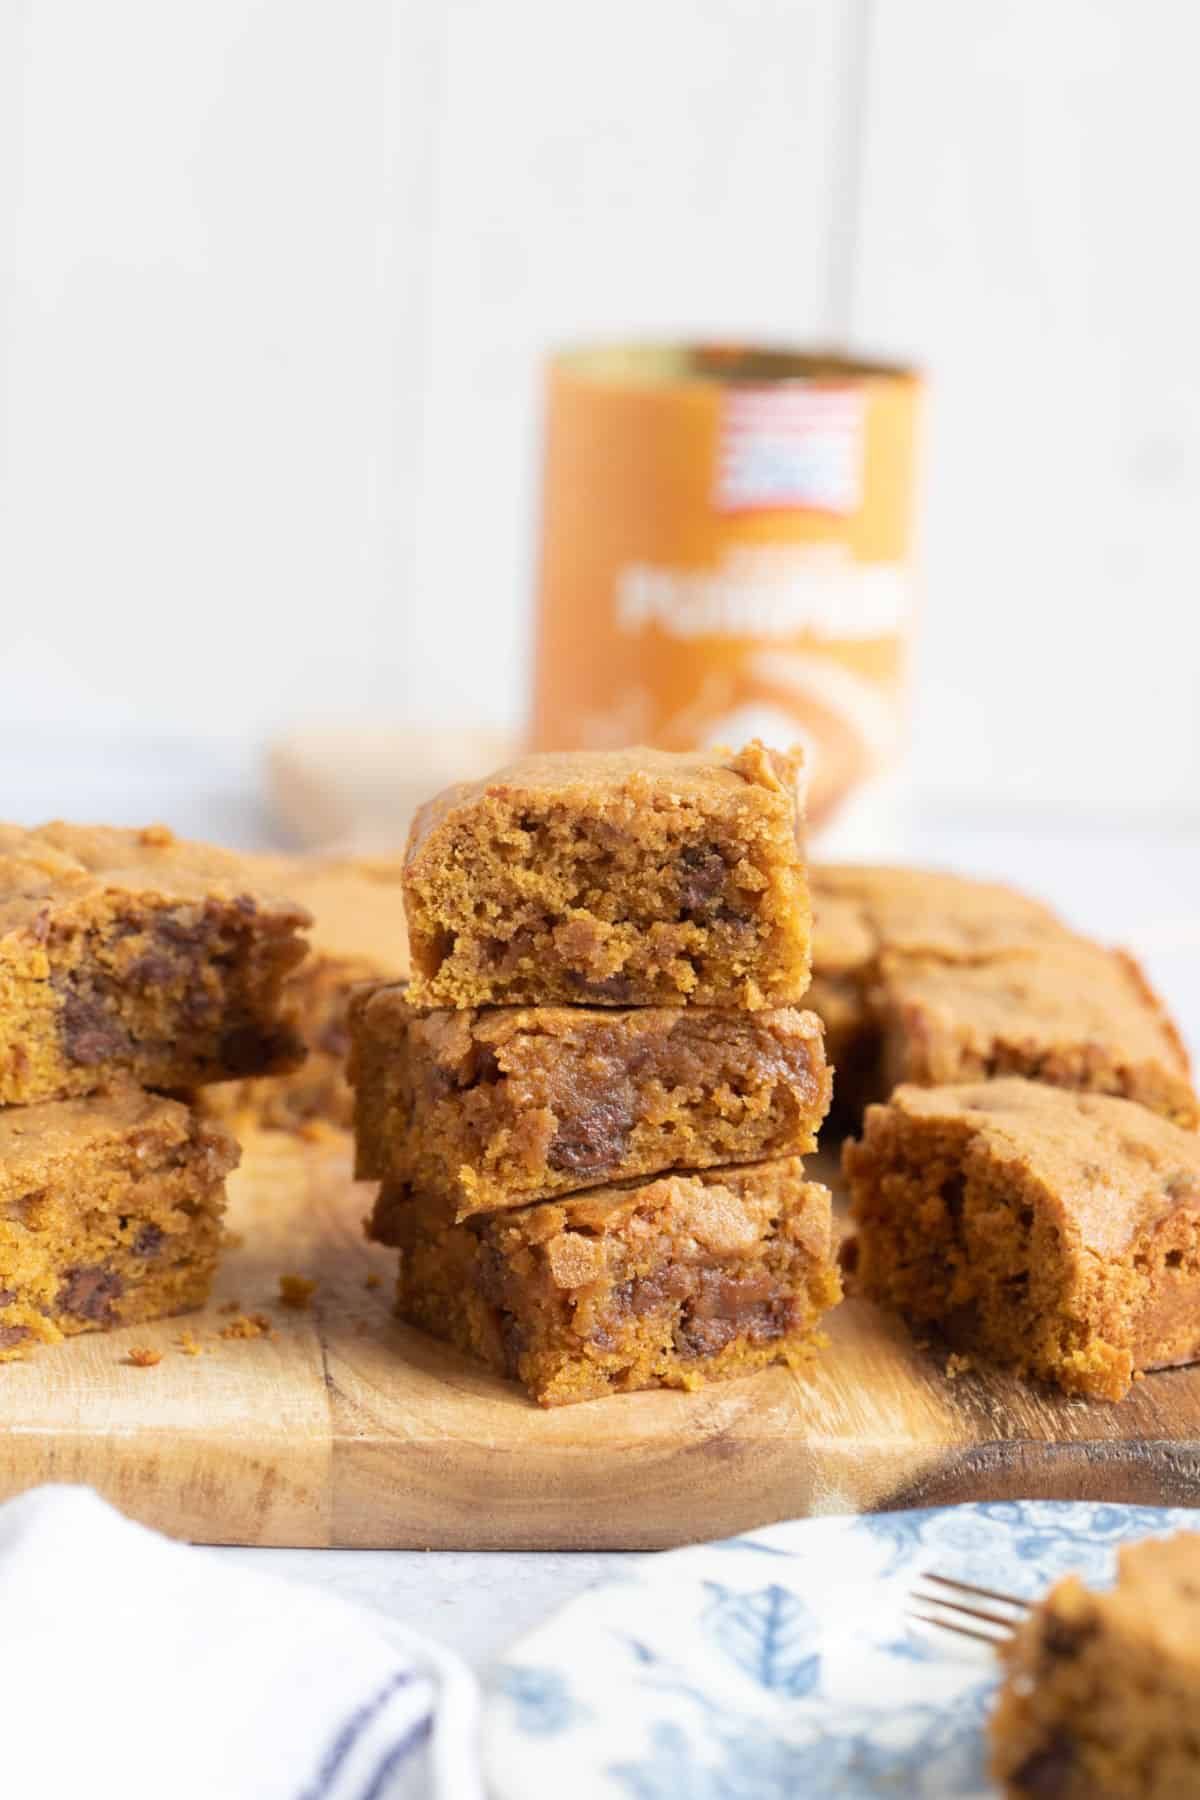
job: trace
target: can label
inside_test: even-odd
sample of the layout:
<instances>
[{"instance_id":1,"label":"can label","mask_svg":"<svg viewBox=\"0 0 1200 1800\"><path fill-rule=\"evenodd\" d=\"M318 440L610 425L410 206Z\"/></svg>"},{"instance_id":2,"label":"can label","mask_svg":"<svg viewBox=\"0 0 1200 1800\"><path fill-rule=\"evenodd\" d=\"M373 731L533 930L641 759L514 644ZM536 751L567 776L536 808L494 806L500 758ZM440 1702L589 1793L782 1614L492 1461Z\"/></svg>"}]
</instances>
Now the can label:
<instances>
[{"instance_id":1,"label":"can label","mask_svg":"<svg viewBox=\"0 0 1200 1800\"><path fill-rule=\"evenodd\" d=\"M862 487L864 401L859 390L791 381L773 386L733 388L724 399L717 471L716 505L724 514L798 507L844 517L861 505Z\"/></svg>"},{"instance_id":2,"label":"can label","mask_svg":"<svg viewBox=\"0 0 1200 1800\"><path fill-rule=\"evenodd\" d=\"M780 746L799 739L808 751L810 817L820 823L862 783L895 763L902 734L907 658L914 620L911 501L919 382L908 373L781 353L582 352L550 365L533 734L539 748L605 748L638 742L679 749L758 736Z\"/></svg>"}]
</instances>

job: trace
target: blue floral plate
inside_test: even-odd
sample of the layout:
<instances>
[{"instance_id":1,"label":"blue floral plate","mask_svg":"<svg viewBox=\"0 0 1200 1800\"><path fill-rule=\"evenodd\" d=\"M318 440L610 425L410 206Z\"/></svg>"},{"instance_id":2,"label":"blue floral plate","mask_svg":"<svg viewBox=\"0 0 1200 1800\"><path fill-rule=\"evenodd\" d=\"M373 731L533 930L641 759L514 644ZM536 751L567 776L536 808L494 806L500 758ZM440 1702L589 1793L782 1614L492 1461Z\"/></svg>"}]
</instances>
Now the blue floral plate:
<instances>
[{"instance_id":1,"label":"blue floral plate","mask_svg":"<svg viewBox=\"0 0 1200 1800\"><path fill-rule=\"evenodd\" d=\"M824 1800L908 1796L982 1800L989 1794L983 1728L997 1676L989 1649L906 1622L908 1599L921 1571L930 1570L1033 1597L1066 1571L1077 1570L1092 1582L1110 1579L1116 1545L1198 1524L1187 1510L1025 1501L792 1522L721 1542L647 1558L587 1591L510 1651L491 1680L485 1716L485 1761L492 1793L504 1800Z\"/></svg>"}]
</instances>

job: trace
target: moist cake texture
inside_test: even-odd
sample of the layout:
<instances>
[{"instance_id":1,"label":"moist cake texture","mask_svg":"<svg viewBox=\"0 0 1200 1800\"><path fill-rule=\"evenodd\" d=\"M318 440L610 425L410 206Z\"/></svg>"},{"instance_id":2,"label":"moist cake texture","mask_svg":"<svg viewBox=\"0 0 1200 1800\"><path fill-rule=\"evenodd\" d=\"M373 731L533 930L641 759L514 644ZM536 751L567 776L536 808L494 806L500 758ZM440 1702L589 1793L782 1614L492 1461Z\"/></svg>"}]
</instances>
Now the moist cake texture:
<instances>
[{"instance_id":1,"label":"moist cake texture","mask_svg":"<svg viewBox=\"0 0 1200 1800\"><path fill-rule=\"evenodd\" d=\"M402 857L311 860L278 858L269 863L271 880L313 915L308 954L287 983L283 998L286 1017L308 1050L303 1064L290 1073L205 1089L204 1108L217 1116L272 1129L299 1130L317 1120L348 1130L353 1120L353 1095L346 1078L346 1060L350 1049L349 1002L357 987L394 980L407 974L408 955L401 886Z\"/></svg>"},{"instance_id":2,"label":"moist cake texture","mask_svg":"<svg viewBox=\"0 0 1200 1800\"><path fill-rule=\"evenodd\" d=\"M857 1234L847 1253L855 1291L906 1316L916 1327L938 1327L950 1342L1057 1384L1066 1392L1116 1401L1128 1392L1134 1372L1194 1361L1200 1356L1200 1138L1131 1101L1010 1078L946 1088L900 1087L886 1104L869 1107L861 1140L846 1143L843 1158Z\"/></svg>"},{"instance_id":3,"label":"moist cake texture","mask_svg":"<svg viewBox=\"0 0 1200 1800\"><path fill-rule=\"evenodd\" d=\"M885 1092L907 1081L927 1085L951 1084L1006 1074L1133 1099L1184 1126L1195 1127L1200 1117L1185 1049L1168 1015L1132 957L1081 940L953 964L929 955L885 953L874 1000L884 1028L883 1063Z\"/></svg>"},{"instance_id":4,"label":"moist cake texture","mask_svg":"<svg viewBox=\"0 0 1200 1800\"><path fill-rule=\"evenodd\" d=\"M990 1723L993 1774L1010 1800L1182 1800L1200 1793L1200 1734L1195 1723L1200 1704L1200 1535L1182 1534L1121 1548L1117 1584L1110 1592L1092 1592L1073 1574L1058 1582L1000 1650L1006 1677Z\"/></svg>"},{"instance_id":5,"label":"moist cake texture","mask_svg":"<svg viewBox=\"0 0 1200 1800\"><path fill-rule=\"evenodd\" d=\"M691 1005L755 1008L796 1003L809 983L810 921L798 786L799 754L783 755L754 742L736 754L720 751L680 754L649 750L534 756L516 762L487 781L450 788L417 814L407 849L405 882L412 964L410 999L416 1006L460 1008L494 1004Z\"/></svg>"},{"instance_id":6,"label":"moist cake texture","mask_svg":"<svg viewBox=\"0 0 1200 1800\"><path fill-rule=\"evenodd\" d=\"M702 1008L513 1007L421 1013L411 1008L401 987L390 986L358 994L351 1008L359 1176L406 1184L466 1216L673 1168L694 1169L812 1151L829 1103L831 1083L816 1015L787 1007L751 1013Z\"/></svg>"},{"instance_id":7,"label":"moist cake texture","mask_svg":"<svg viewBox=\"0 0 1200 1800\"><path fill-rule=\"evenodd\" d=\"M88 1094L126 1073L146 1087L177 1089L295 1066L303 1050L280 1012L284 980L305 953L300 931L310 920L302 907L258 891L242 858L206 846L179 842L161 826L135 831L54 824L33 831L0 826L0 1106Z\"/></svg>"},{"instance_id":8,"label":"moist cake texture","mask_svg":"<svg viewBox=\"0 0 1200 1800\"><path fill-rule=\"evenodd\" d=\"M533 1398L548 1406L650 1387L696 1388L709 1381L742 1375L776 1361L799 1367L819 1343L818 1320L841 1296L833 1256L829 1191L805 1180L799 1159L786 1158L742 1168L665 1176L646 1182L603 1188L455 1224L449 1208L386 1188L375 1224L380 1237L401 1247L398 1310L402 1317L522 1382Z\"/></svg>"},{"instance_id":9,"label":"moist cake texture","mask_svg":"<svg viewBox=\"0 0 1200 1800\"><path fill-rule=\"evenodd\" d=\"M180 1102L146 1094L129 1083L99 1095L0 1111L0 1358L18 1355L34 1343L55 1343L66 1335L166 1316L203 1305L218 1258L226 1176L238 1163L238 1148L226 1132Z\"/></svg>"}]
</instances>

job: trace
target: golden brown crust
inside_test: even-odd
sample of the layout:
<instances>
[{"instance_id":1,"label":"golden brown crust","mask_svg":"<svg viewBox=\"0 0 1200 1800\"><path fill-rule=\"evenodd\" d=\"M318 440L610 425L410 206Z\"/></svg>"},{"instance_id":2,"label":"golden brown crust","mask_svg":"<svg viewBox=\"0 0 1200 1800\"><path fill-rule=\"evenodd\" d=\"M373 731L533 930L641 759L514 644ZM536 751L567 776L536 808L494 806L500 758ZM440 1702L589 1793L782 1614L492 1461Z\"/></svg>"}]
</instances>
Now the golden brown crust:
<instances>
[{"instance_id":1,"label":"golden brown crust","mask_svg":"<svg viewBox=\"0 0 1200 1800\"><path fill-rule=\"evenodd\" d=\"M393 1207L402 1255L397 1307L402 1316L520 1380L541 1404L552 1405L650 1386L694 1387L782 1360L797 1367L813 1350L819 1316L839 1299L828 1191L805 1181L799 1159L784 1159L743 1168L673 1175L596 1190L458 1224L446 1208L400 1196Z\"/></svg>"},{"instance_id":2,"label":"golden brown crust","mask_svg":"<svg viewBox=\"0 0 1200 1800\"><path fill-rule=\"evenodd\" d=\"M1200 1117L1185 1050L1162 1005L1131 957L1080 940L953 964L930 955L883 953L871 1003L884 1026L883 1071L886 1091L906 1081L927 1085L950 1084L1007 1074L1023 1075L1052 1084L1134 1099L1182 1125L1194 1128Z\"/></svg>"},{"instance_id":3,"label":"golden brown crust","mask_svg":"<svg viewBox=\"0 0 1200 1800\"><path fill-rule=\"evenodd\" d=\"M831 1083L817 1017L788 1007L749 1014L704 1008L511 1007L422 1013L408 1006L403 988L386 987L358 994L351 1008L359 1176L409 1184L454 1206L461 1217L674 1167L699 1168L811 1152L829 1103Z\"/></svg>"},{"instance_id":4,"label":"golden brown crust","mask_svg":"<svg viewBox=\"0 0 1200 1800\"><path fill-rule=\"evenodd\" d=\"M869 1107L861 1141L845 1145L844 1160L857 1230L855 1265L858 1290L923 1325L939 1325L954 1342L1017 1366L1074 1392L1110 1399L1123 1397L1135 1370L1194 1360L1200 1352L1200 1138L1133 1102L1011 1078L949 1088L900 1087L887 1104Z\"/></svg>"},{"instance_id":5,"label":"golden brown crust","mask_svg":"<svg viewBox=\"0 0 1200 1800\"><path fill-rule=\"evenodd\" d=\"M95 897L123 895L140 904L202 902L211 897L232 900L252 889L262 915L294 927L306 927L309 915L279 890L261 889L257 877L266 863L215 846L178 839L163 825L136 829L78 825L56 821L35 829L0 824L0 938L13 931L31 929L37 938L48 905L53 916L66 907L84 908Z\"/></svg>"},{"instance_id":6,"label":"golden brown crust","mask_svg":"<svg viewBox=\"0 0 1200 1800\"><path fill-rule=\"evenodd\" d=\"M413 1003L429 1008L492 1004L707 1005L755 1008L798 1000L808 983L809 921L797 759L751 744L742 751L677 754L647 750L527 758L486 781L447 790L417 815L407 852L405 890L411 938Z\"/></svg>"},{"instance_id":7,"label":"golden brown crust","mask_svg":"<svg viewBox=\"0 0 1200 1800\"><path fill-rule=\"evenodd\" d=\"M834 902L857 910L859 920L877 948L940 955L956 960L1071 939L1075 935L1045 904L1005 884L987 882L942 871L882 865L823 865L815 865L811 872L815 909L820 915L822 899L831 911Z\"/></svg>"},{"instance_id":8,"label":"golden brown crust","mask_svg":"<svg viewBox=\"0 0 1200 1800\"><path fill-rule=\"evenodd\" d=\"M746 785L760 786L793 801L802 761L799 751L772 751L756 741L735 754L725 749L678 752L639 747L591 752L579 751L545 752L526 755L479 780L450 785L419 809L414 819L406 852L408 862L417 862L430 838L456 815L469 821L481 802L504 795L534 802L540 794L588 810L598 793L620 798L629 791L650 796L658 788L684 802L710 803L713 795L739 800Z\"/></svg>"}]
</instances>

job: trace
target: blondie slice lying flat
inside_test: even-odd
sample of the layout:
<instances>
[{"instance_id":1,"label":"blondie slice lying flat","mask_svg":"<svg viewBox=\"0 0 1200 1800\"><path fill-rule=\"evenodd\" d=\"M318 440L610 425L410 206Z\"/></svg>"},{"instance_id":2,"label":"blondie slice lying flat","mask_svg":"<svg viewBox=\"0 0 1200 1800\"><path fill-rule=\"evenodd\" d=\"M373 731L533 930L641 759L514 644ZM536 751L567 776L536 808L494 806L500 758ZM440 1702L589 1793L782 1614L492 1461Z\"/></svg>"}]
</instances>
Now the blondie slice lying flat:
<instances>
[{"instance_id":1,"label":"blondie slice lying flat","mask_svg":"<svg viewBox=\"0 0 1200 1800\"><path fill-rule=\"evenodd\" d=\"M1200 1118L1186 1051L1167 1013L1131 957L1080 940L954 964L932 956L890 953L882 956L875 1004L883 1026L883 1077L885 1093L901 1083L948 1084L1007 1074L1024 1075L1050 1084L1133 1098L1183 1126L1194 1127Z\"/></svg>"},{"instance_id":2,"label":"blondie slice lying flat","mask_svg":"<svg viewBox=\"0 0 1200 1800\"><path fill-rule=\"evenodd\" d=\"M203 1304L217 1260L224 1203L224 1179L238 1162L238 1147L219 1126L203 1122L183 1103L145 1094L130 1084L105 1094L0 1111L0 1357L20 1353L30 1342L54 1343L65 1335L174 1314Z\"/></svg>"},{"instance_id":3,"label":"blondie slice lying flat","mask_svg":"<svg viewBox=\"0 0 1200 1800\"><path fill-rule=\"evenodd\" d=\"M405 892L411 943L413 1004L424 1007L465 1007L489 1004L711 1005L756 1008L799 1001L808 983L810 923L797 782L799 759L752 744L735 755L720 751L680 754L646 750L528 757L484 782L449 789L418 813L408 845Z\"/></svg>"},{"instance_id":4,"label":"blondie slice lying flat","mask_svg":"<svg viewBox=\"0 0 1200 1800\"><path fill-rule=\"evenodd\" d=\"M209 847L178 842L163 828L132 831L53 824L35 831L0 826L0 1106L91 1093L124 1072L148 1087L176 1089L294 1066L303 1051L280 1012L284 978L305 953L299 930L310 921L303 908L256 891L240 858Z\"/></svg>"},{"instance_id":5,"label":"blondie slice lying flat","mask_svg":"<svg viewBox=\"0 0 1200 1800\"><path fill-rule=\"evenodd\" d=\"M545 1406L649 1387L692 1388L780 1361L796 1366L817 1346L817 1321L841 1296L833 1252L829 1191L805 1181L799 1159L787 1158L741 1168L682 1175L605 1188L460 1223L441 1204L386 1191L378 1219L380 1235L402 1247L397 1307L400 1315L518 1380Z\"/></svg>"},{"instance_id":6,"label":"blondie slice lying flat","mask_svg":"<svg viewBox=\"0 0 1200 1800\"><path fill-rule=\"evenodd\" d=\"M284 998L286 1014L308 1050L302 1066L291 1073L210 1087L203 1094L205 1110L219 1117L281 1130L299 1130L317 1119L347 1129L353 1117L353 1095L346 1079L346 1059L350 1046L348 1010L351 994L362 984L391 981L407 973L408 957L401 888L401 857L327 860L277 859L270 866L271 881L313 915L309 953L287 983Z\"/></svg>"},{"instance_id":7,"label":"blondie slice lying flat","mask_svg":"<svg viewBox=\"0 0 1200 1800\"><path fill-rule=\"evenodd\" d=\"M699 1168L812 1151L829 1103L831 1083L816 1015L786 1008L749 1013L721 1009L552 1007L414 1012L400 987L390 986L358 994L350 1008L354 1046L350 1075L357 1088L358 1175L408 1185L455 1208L459 1217L676 1167Z\"/></svg>"},{"instance_id":8,"label":"blondie slice lying flat","mask_svg":"<svg viewBox=\"0 0 1200 1800\"><path fill-rule=\"evenodd\" d=\"M1200 1741L1195 1724L1200 1705L1200 1536L1183 1534L1121 1549L1117 1585L1109 1592L1092 1592L1074 1575L1059 1581L1001 1651L1007 1674L990 1725L993 1773L1011 1800L1181 1800L1200 1793Z\"/></svg>"},{"instance_id":9,"label":"blondie slice lying flat","mask_svg":"<svg viewBox=\"0 0 1200 1800\"><path fill-rule=\"evenodd\" d=\"M1115 1400L1127 1393L1134 1373L1200 1358L1200 1138L1132 1102L1009 1078L953 1088L898 1088L888 1104L869 1107L861 1142L847 1142L843 1155L857 1235L847 1252L856 1291L901 1312L919 1326L939 1326L951 1342L1056 1383L1068 1392Z\"/></svg>"}]
</instances>

